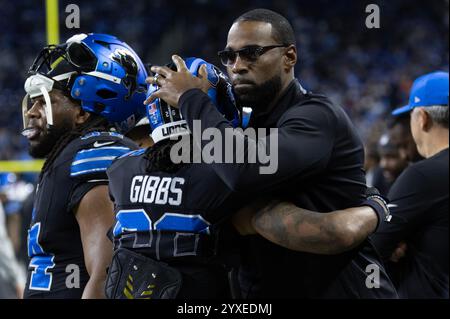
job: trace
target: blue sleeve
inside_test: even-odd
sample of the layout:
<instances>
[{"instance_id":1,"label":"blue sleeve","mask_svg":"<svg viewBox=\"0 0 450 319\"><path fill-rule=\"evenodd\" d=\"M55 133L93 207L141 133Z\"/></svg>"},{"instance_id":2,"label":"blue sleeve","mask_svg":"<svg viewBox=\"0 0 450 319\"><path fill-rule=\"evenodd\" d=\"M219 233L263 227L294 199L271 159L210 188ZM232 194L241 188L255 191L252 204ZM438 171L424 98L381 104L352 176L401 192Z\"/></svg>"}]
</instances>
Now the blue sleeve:
<instances>
[{"instance_id":1,"label":"blue sleeve","mask_svg":"<svg viewBox=\"0 0 450 319\"><path fill-rule=\"evenodd\" d=\"M75 208L86 194L96 186L104 185L108 185L108 178L106 172L116 158L130 152L132 150L127 147L118 145L120 146L115 146L93 147L84 149L77 152L70 166L70 177L75 180L75 185L72 191L68 208L70 212Z\"/></svg>"},{"instance_id":2,"label":"blue sleeve","mask_svg":"<svg viewBox=\"0 0 450 319\"><path fill-rule=\"evenodd\" d=\"M77 153L71 165L71 177L87 180L92 178L101 176L106 178L106 171L115 159L131 151L130 148L123 146L107 146L103 147L84 149Z\"/></svg>"}]
</instances>

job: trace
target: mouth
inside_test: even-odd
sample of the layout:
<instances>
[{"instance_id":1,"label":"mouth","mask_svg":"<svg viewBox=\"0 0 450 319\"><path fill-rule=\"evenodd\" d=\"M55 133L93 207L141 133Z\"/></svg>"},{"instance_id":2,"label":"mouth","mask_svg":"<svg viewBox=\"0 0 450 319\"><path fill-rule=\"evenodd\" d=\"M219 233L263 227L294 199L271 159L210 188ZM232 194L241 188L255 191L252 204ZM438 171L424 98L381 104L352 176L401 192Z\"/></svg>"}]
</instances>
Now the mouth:
<instances>
[{"instance_id":1,"label":"mouth","mask_svg":"<svg viewBox=\"0 0 450 319\"><path fill-rule=\"evenodd\" d=\"M30 141L36 140L39 136L42 130L36 127L29 127L25 129L24 129L21 134L25 137Z\"/></svg>"},{"instance_id":2,"label":"mouth","mask_svg":"<svg viewBox=\"0 0 450 319\"><path fill-rule=\"evenodd\" d=\"M234 78L232 82L233 86L242 85L253 85L255 84L252 80L243 78Z\"/></svg>"},{"instance_id":3,"label":"mouth","mask_svg":"<svg viewBox=\"0 0 450 319\"><path fill-rule=\"evenodd\" d=\"M249 81L242 80L244 81L235 81L233 82L233 86L236 91L245 91L251 89L255 85L253 82Z\"/></svg>"},{"instance_id":4,"label":"mouth","mask_svg":"<svg viewBox=\"0 0 450 319\"><path fill-rule=\"evenodd\" d=\"M233 88L238 89L242 89L249 88L253 86L253 84L247 83L240 83L233 86L235 87Z\"/></svg>"}]
</instances>

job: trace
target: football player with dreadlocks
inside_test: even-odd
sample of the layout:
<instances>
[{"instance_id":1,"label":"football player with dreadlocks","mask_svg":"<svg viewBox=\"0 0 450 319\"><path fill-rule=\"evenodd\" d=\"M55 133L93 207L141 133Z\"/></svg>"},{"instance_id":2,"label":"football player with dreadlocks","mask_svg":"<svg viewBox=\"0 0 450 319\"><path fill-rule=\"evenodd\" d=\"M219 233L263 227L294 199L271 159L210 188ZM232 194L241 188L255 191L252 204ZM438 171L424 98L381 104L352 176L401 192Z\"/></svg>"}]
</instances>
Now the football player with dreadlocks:
<instances>
[{"instance_id":1,"label":"football player with dreadlocks","mask_svg":"<svg viewBox=\"0 0 450 319\"><path fill-rule=\"evenodd\" d=\"M107 298L149 298L153 299L166 298L231 298L228 280L229 265L225 259L225 255L232 259L233 251L222 251L220 246L226 239L234 238L237 233L223 225L222 220L234 209L229 200L232 196L231 192L210 169L208 165L199 164L175 163L171 160L170 153L173 146L179 142L191 149L190 131L178 111L160 100L147 107L148 120L152 130L151 137L155 144L151 147L129 153L116 160L107 171L111 196L114 200L116 216L116 223L113 229L115 252L109 271L106 287ZM203 65L207 66L209 80L213 87L209 92L216 106L226 118L236 125L239 125L239 114L233 102L230 85L221 71L212 65L198 58L188 58L186 61L194 75L198 74L199 67ZM151 85L149 90L153 92L158 87Z\"/></svg>"},{"instance_id":2,"label":"football player with dreadlocks","mask_svg":"<svg viewBox=\"0 0 450 319\"><path fill-rule=\"evenodd\" d=\"M151 136L155 143L152 147L128 153L116 160L107 171L110 193L115 202L116 223L112 231L115 250L106 285L106 297L115 299L216 298L239 297L240 293L235 272L239 265L239 248L241 239L238 235L254 234L256 231L245 216L252 215L255 207L241 209L232 223L228 222L233 213L248 201L245 194L235 192L223 182L210 165L193 161L192 152L195 144L185 121L178 110L170 106L161 99L155 99L146 110L152 131ZM331 213L329 218L324 214L298 209L297 213L307 216L313 215L326 231L322 233L309 224L310 218L305 220L300 236L305 245L299 249L312 249L318 253L324 253L323 246L331 246L339 234L352 230L352 240L336 249L347 250L360 243L377 228L390 212L382 198L372 192L362 207ZM233 126L245 127L246 119L244 113L236 108L233 92L226 76L214 66L198 58L187 58L184 65L192 75L208 79L209 87L204 88L212 103ZM170 154L184 147L191 150L191 154L185 162L175 163ZM149 96L158 90L156 74L148 91ZM321 245L307 245L311 240L320 241ZM180 62L173 60L179 69Z\"/></svg>"},{"instance_id":3,"label":"football player with dreadlocks","mask_svg":"<svg viewBox=\"0 0 450 319\"><path fill-rule=\"evenodd\" d=\"M25 84L26 95L23 101L24 128L23 135L28 138L30 155L37 158L46 158L39 180L28 238L29 267L24 298L103 298L107 264L111 261L112 247L106 235L114 221L113 206L108 193L106 170L115 158L137 148L132 141L122 136L119 132L126 132L146 114L141 105L146 95L145 79L147 75L144 65L132 48L114 36L103 34L77 34L62 44L45 47L35 59Z\"/></svg>"}]
</instances>

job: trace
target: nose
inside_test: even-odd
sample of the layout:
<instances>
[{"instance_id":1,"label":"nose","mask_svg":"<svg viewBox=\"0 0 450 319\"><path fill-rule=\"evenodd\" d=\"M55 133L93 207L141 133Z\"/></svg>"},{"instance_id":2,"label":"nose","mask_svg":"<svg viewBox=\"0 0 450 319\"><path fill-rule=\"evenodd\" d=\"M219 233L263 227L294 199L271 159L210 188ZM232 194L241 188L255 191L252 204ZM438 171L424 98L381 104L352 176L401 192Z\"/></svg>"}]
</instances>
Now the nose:
<instances>
[{"instance_id":1,"label":"nose","mask_svg":"<svg viewBox=\"0 0 450 319\"><path fill-rule=\"evenodd\" d=\"M238 54L235 61L231 66L231 72L235 74L240 74L245 73L248 71L248 67L246 63L241 59L239 54Z\"/></svg>"},{"instance_id":2,"label":"nose","mask_svg":"<svg viewBox=\"0 0 450 319\"><path fill-rule=\"evenodd\" d=\"M35 101L30 109L26 112L25 116L29 118L39 118L41 117L41 113L42 107L40 101Z\"/></svg>"}]
</instances>

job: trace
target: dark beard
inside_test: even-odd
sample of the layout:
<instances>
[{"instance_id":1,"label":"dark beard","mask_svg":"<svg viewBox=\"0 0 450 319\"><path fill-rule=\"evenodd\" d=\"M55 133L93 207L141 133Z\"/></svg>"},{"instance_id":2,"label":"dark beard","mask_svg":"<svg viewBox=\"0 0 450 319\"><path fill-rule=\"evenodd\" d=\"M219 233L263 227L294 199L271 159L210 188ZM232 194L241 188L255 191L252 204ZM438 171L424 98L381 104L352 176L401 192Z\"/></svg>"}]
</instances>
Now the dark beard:
<instances>
[{"instance_id":1,"label":"dark beard","mask_svg":"<svg viewBox=\"0 0 450 319\"><path fill-rule=\"evenodd\" d=\"M42 138L42 140L35 146L29 146L29 154L34 158L45 158L52 150L56 145L59 140L67 133L71 131L73 124L68 120L66 120L58 126L53 125Z\"/></svg>"},{"instance_id":2,"label":"dark beard","mask_svg":"<svg viewBox=\"0 0 450 319\"><path fill-rule=\"evenodd\" d=\"M254 113L259 114L263 113L268 110L270 104L280 92L282 88L282 83L281 76L276 75L260 85L253 88L244 93L238 94L236 92L236 99L239 106L244 107L251 107Z\"/></svg>"}]
</instances>

